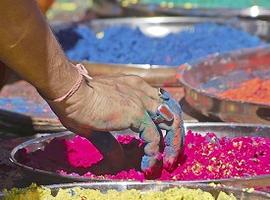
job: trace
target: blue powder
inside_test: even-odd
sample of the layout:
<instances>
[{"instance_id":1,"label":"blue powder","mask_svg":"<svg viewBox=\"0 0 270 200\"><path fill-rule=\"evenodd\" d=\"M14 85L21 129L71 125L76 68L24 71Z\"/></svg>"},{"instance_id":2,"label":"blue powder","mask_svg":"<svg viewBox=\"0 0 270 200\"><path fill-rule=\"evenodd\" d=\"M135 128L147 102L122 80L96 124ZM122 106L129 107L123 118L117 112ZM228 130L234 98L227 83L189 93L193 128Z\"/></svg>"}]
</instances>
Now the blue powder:
<instances>
[{"instance_id":1,"label":"blue powder","mask_svg":"<svg viewBox=\"0 0 270 200\"><path fill-rule=\"evenodd\" d=\"M46 117L48 118L55 117L55 116L48 105L44 102L45 103L36 103L30 100L27 100L21 97L14 97L10 98L8 97L1 97L0 100L0 109L2 110L6 110L8 111L26 115L34 117Z\"/></svg>"},{"instance_id":2,"label":"blue powder","mask_svg":"<svg viewBox=\"0 0 270 200\"><path fill-rule=\"evenodd\" d=\"M144 35L140 30L122 26L108 28L104 30L104 37L99 39L94 31L83 25L59 31L57 36L69 59L76 61L88 60L94 62L106 63L141 64L153 64L160 65L177 66L183 63L199 59L213 53L221 53L243 48L255 47L264 43L259 38L248 33L225 25L219 25L212 23L204 23L195 25L192 29L187 29L181 32L167 35L166 37L160 38L155 38Z\"/></svg>"}]
</instances>

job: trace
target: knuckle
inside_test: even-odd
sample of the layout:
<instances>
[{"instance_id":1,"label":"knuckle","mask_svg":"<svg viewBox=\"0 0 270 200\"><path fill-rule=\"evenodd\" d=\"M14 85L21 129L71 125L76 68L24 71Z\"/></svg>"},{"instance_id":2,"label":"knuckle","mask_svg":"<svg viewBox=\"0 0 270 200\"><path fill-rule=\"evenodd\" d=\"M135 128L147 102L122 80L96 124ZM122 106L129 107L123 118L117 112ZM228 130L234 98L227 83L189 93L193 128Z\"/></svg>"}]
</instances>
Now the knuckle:
<instances>
[{"instance_id":1,"label":"knuckle","mask_svg":"<svg viewBox=\"0 0 270 200\"><path fill-rule=\"evenodd\" d=\"M122 87L123 86L119 83L115 83L115 88L117 91L121 91Z\"/></svg>"}]
</instances>

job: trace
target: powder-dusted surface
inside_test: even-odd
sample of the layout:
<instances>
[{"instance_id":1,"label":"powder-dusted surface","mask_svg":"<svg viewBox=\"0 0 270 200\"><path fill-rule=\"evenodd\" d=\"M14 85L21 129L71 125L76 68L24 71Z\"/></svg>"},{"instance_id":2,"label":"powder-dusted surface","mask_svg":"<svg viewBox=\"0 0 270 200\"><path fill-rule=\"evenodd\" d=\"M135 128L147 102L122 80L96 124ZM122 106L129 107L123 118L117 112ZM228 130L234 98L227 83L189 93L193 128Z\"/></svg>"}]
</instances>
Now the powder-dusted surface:
<instances>
[{"instance_id":1,"label":"powder-dusted surface","mask_svg":"<svg viewBox=\"0 0 270 200\"><path fill-rule=\"evenodd\" d=\"M259 78L255 78L244 82L237 88L227 90L219 94L219 97L227 99L235 100L240 101L257 103L268 104L270 103L270 80L263 80Z\"/></svg>"},{"instance_id":2,"label":"powder-dusted surface","mask_svg":"<svg viewBox=\"0 0 270 200\"><path fill-rule=\"evenodd\" d=\"M246 177L270 173L270 161L268 155L270 155L270 138L254 137L222 138L218 139L214 133L209 133L205 136L189 131L187 134L185 142L185 154L184 158L180 158L178 166L171 174L164 169L159 179L164 180L197 180L216 179L236 177ZM69 174L75 176L81 175L86 177L97 178L96 171L91 170L94 166L98 169L100 162L88 168L76 167L73 166L65 159L67 156L65 151L58 148L60 145L56 148L45 148L44 152L40 150L36 152L29 154L25 151L21 151L18 156L21 161L22 162L33 167L58 172L62 174ZM99 178L120 179L133 179L143 181L145 178L143 174L139 169L141 158L143 155L143 142L129 136L124 135L117 139L121 142L127 158L131 164L124 170L116 174L99 176ZM60 154L63 159L59 160L57 155L54 154ZM74 144L74 148L80 148L80 146ZM62 139L62 145L65 145L65 141ZM85 151L85 155L92 153Z\"/></svg>"},{"instance_id":3,"label":"powder-dusted surface","mask_svg":"<svg viewBox=\"0 0 270 200\"><path fill-rule=\"evenodd\" d=\"M33 184L27 188L19 189L15 188L9 191L5 191L5 196L4 200L18 200L22 199L33 200L67 200L71 199L86 200L106 200L110 199L117 200L152 200L173 200L177 199L186 200L237 200L232 194L229 195L221 191L217 198L216 198L209 193L204 191L200 189L191 189L180 187L171 188L164 191L153 191L141 192L135 189L120 191L113 190L109 190L105 193L98 190L90 189L85 189L78 187L63 189L59 190L56 196L52 196L50 188L35 186L37 185Z\"/></svg>"},{"instance_id":4,"label":"powder-dusted surface","mask_svg":"<svg viewBox=\"0 0 270 200\"><path fill-rule=\"evenodd\" d=\"M152 64L173 66L177 66L186 62L201 58L207 55L218 52L220 53L243 48L255 47L263 43L259 38L243 31L224 25L219 25L212 23L205 23L201 24L198 24L193 27L174 34L170 34L162 38L155 38L147 36L138 29L133 29L122 26L109 27L100 33L95 33L84 25L80 25L77 27L65 29L62 30L56 34L68 57L72 60L89 60L94 62L109 63L121 63L126 64L130 63L135 64Z\"/></svg>"},{"instance_id":5,"label":"powder-dusted surface","mask_svg":"<svg viewBox=\"0 0 270 200\"><path fill-rule=\"evenodd\" d=\"M25 81L17 81L12 84L5 85L1 91L0 92L0 110L8 111L25 115L33 117L46 118L56 118L55 114L53 113L48 105L40 96L37 92L35 88Z\"/></svg>"},{"instance_id":6,"label":"powder-dusted surface","mask_svg":"<svg viewBox=\"0 0 270 200\"><path fill-rule=\"evenodd\" d=\"M30 116L43 117L53 117L54 115L48 105L44 101L44 105L43 103L36 103L33 101L26 99L22 97L15 97L11 98L7 97L0 97L0 109L9 111L21 114Z\"/></svg>"}]
</instances>

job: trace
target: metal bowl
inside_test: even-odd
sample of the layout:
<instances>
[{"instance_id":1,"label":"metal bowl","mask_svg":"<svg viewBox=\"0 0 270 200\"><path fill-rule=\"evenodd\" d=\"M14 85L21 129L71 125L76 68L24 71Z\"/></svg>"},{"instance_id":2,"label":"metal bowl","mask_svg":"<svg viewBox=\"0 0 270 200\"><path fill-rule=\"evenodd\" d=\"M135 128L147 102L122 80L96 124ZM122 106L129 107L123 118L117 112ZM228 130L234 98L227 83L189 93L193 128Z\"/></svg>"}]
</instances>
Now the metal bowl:
<instances>
[{"instance_id":1,"label":"metal bowl","mask_svg":"<svg viewBox=\"0 0 270 200\"><path fill-rule=\"evenodd\" d=\"M178 187L183 187L193 189L200 189L206 192L210 193L216 198L218 197L220 190L228 194L232 194L239 200L263 200L270 199L270 194L262 192L257 191L249 192L246 190L236 188L221 186L212 186L204 184L188 184L168 182L154 182L150 181L148 182L104 182L82 183L61 184L51 185L45 186L51 189L53 195L56 195L59 189L67 189L75 187L80 187L86 189L92 189L99 190L102 192L106 192L113 189L119 191L129 190L134 189L138 190L142 192L153 191L163 191L167 189ZM3 194L0 194L0 199L4 197Z\"/></svg>"},{"instance_id":2,"label":"metal bowl","mask_svg":"<svg viewBox=\"0 0 270 200\"><path fill-rule=\"evenodd\" d=\"M185 8L182 6L177 6L177 5L172 7L168 6L162 6L158 4L146 4L142 3L132 4L132 3L122 7L125 14L129 16L157 16L161 15L174 16L185 16L208 17L239 17L259 19L270 19L270 9L255 5L250 7L244 8L194 8L196 7L190 8Z\"/></svg>"},{"instance_id":3,"label":"metal bowl","mask_svg":"<svg viewBox=\"0 0 270 200\"><path fill-rule=\"evenodd\" d=\"M48 142L55 138L67 138L72 137L75 135L69 132L63 133L58 133L30 140L19 145L13 149L11 153L10 160L16 165L23 169L25 173L25 177L32 182L36 182L42 184L49 184L81 181L79 182L100 181L111 181L113 180L99 179L95 179L83 177L79 177L67 175L61 175L57 173L33 168L29 166L23 164L19 162L16 158L16 154L20 149L27 148L28 151L33 152L44 147ZM270 137L269 133L270 131L270 126L259 125L255 125L249 124L250 125L239 124L217 123L186 123L185 126L186 130L190 130L204 134L211 132L215 132L219 137L228 136L226 137L243 136L255 136ZM231 185L241 187L257 187L264 188L270 185L270 175L265 175L241 178L222 179L210 180L186 181L178 182L182 184L185 183L221 183L225 185ZM120 134L120 132L116 132L118 133L113 134Z\"/></svg>"},{"instance_id":4,"label":"metal bowl","mask_svg":"<svg viewBox=\"0 0 270 200\"><path fill-rule=\"evenodd\" d=\"M270 46L268 46L246 50L242 50L224 54L210 56L196 63L186 64L182 65L179 70L179 82L185 87L185 99L188 104L203 114L211 118L217 118L223 121L229 122L248 123L255 123L270 124L270 104L263 104L243 101L223 99L216 95L223 90L237 87L241 82L256 77L270 79L269 69L270 63Z\"/></svg>"}]
</instances>

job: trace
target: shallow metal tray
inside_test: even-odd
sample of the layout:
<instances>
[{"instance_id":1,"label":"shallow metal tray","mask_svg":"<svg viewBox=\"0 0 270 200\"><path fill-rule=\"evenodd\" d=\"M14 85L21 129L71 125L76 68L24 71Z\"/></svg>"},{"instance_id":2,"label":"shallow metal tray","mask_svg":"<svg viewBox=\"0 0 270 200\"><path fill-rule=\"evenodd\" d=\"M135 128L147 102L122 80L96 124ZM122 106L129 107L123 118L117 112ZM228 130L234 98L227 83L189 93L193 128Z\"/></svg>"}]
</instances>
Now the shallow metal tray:
<instances>
[{"instance_id":1,"label":"shallow metal tray","mask_svg":"<svg viewBox=\"0 0 270 200\"><path fill-rule=\"evenodd\" d=\"M212 186L204 184L187 184L168 182L148 182L143 182L145 183L137 182L104 182L82 183L60 184L45 186L51 189L53 195L56 195L59 189L67 189L75 187L79 187L87 189L94 189L99 190L102 192L106 192L113 189L119 191L134 189L139 190L142 192L153 191L164 191L164 190L176 187L183 187L193 189L200 189L206 192L211 193L216 199L220 191L226 192L228 194L232 194L239 200L263 200L270 199L270 194L262 192L256 191L251 192L247 192L247 190L236 188L221 186ZM0 200L2 196L3 198L3 194L0 194Z\"/></svg>"},{"instance_id":2,"label":"shallow metal tray","mask_svg":"<svg viewBox=\"0 0 270 200\"><path fill-rule=\"evenodd\" d=\"M42 170L32 168L21 163L16 159L16 154L20 149L25 148L32 152L42 148L50 141L55 138L66 138L71 137L75 134L68 132L58 133L34 139L23 143L14 148L11 153L10 160L16 165L23 169L25 173L27 179L41 184L50 184L68 182L74 182L78 181L82 182L97 181L109 181L111 180L99 179L95 179L82 177L78 177L67 175L59 175L58 173ZM217 123L186 123L185 126L187 130L192 130L199 133L204 134L210 132L215 132L219 137L228 136L226 137L243 136L255 136L270 137L270 126L259 125L255 125L249 124L250 125L239 124ZM221 183L225 185L231 185L241 187L263 187L270 186L270 174L260 176L248 177L239 179L238 178L211 180L187 181L179 181L179 183L209 183L213 182L217 183ZM118 132L113 134L120 134Z\"/></svg>"},{"instance_id":3,"label":"shallow metal tray","mask_svg":"<svg viewBox=\"0 0 270 200\"><path fill-rule=\"evenodd\" d=\"M237 87L241 82L256 77L268 79L270 78L269 68L270 66L270 46L268 46L246 50L242 50L224 54L210 56L195 63L182 65L179 70L179 82L185 87L185 100L194 108L205 115L215 119L217 118L222 121L244 123L257 123L270 124L270 104L263 104L233 100L222 99L216 95L223 90Z\"/></svg>"},{"instance_id":4,"label":"shallow metal tray","mask_svg":"<svg viewBox=\"0 0 270 200\"><path fill-rule=\"evenodd\" d=\"M270 39L269 32L270 34L270 22L263 20L246 19L234 18L229 18L217 17L213 18L209 17L132 17L128 18L104 19L98 19L87 22L83 22L90 26L93 30L100 31L107 27L124 25L129 26L134 28L139 27L143 33L151 37L163 37L169 34L169 33L173 33L185 30L190 28L196 24L206 22L210 22L229 25L233 27L241 29L245 31L263 38Z\"/></svg>"},{"instance_id":5,"label":"shallow metal tray","mask_svg":"<svg viewBox=\"0 0 270 200\"><path fill-rule=\"evenodd\" d=\"M270 19L270 9L254 5L254 6L243 8L191 8L187 9L182 6L165 7L158 4L150 4L138 3L136 4L131 4L122 7L125 14L131 16L156 16L160 15L177 16L186 16L209 17L240 17L260 19Z\"/></svg>"}]
</instances>

